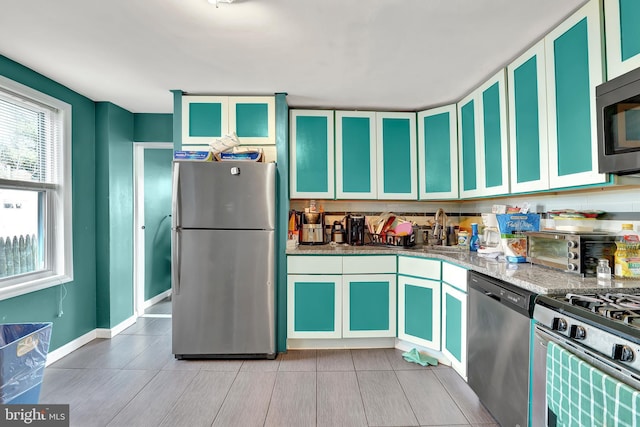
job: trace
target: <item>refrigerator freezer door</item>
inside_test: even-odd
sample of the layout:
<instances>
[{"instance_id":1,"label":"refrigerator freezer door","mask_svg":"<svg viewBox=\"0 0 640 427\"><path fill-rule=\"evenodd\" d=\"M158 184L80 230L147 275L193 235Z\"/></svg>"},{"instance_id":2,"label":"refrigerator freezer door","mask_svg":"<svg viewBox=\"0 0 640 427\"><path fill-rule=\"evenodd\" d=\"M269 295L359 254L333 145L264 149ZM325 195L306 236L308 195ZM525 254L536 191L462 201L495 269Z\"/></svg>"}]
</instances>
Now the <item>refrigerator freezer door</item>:
<instances>
[{"instance_id":1,"label":"refrigerator freezer door","mask_svg":"<svg viewBox=\"0 0 640 427\"><path fill-rule=\"evenodd\" d=\"M251 355L265 357L275 357L274 263L274 231L219 230L184 230L175 231L177 269L174 273L172 303L172 351L178 357L214 357Z\"/></svg>"},{"instance_id":2,"label":"refrigerator freezer door","mask_svg":"<svg viewBox=\"0 0 640 427\"><path fill-rule=\"evenodd\" d=\"M226 161L224 162L174 162L174 187L173 191L174 227L206 229L256 229L273 230L275 223L275 163L234 162Z\"/></svg>"}]
</instances>

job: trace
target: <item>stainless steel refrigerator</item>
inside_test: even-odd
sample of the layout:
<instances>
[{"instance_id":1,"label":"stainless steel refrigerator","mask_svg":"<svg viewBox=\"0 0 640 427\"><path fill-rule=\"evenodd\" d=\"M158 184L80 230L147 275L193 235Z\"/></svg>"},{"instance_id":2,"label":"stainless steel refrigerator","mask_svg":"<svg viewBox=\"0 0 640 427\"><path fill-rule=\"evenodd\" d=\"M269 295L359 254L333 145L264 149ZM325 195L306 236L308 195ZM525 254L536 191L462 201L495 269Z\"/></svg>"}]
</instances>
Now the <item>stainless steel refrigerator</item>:
<instances>
[{"instance_id":1,"label":"stainless steel refrigerator","mask_svg":"<svg viewBox=\"0 0 640 427\"><path fill-rule=\"evenodd\" d=\"M275 358L275 273L274 227L275 223L275 164L248 162L201 162L175 161L173 165L172 240L172 351L176 358Z\"/></svg>"}]
</instances>

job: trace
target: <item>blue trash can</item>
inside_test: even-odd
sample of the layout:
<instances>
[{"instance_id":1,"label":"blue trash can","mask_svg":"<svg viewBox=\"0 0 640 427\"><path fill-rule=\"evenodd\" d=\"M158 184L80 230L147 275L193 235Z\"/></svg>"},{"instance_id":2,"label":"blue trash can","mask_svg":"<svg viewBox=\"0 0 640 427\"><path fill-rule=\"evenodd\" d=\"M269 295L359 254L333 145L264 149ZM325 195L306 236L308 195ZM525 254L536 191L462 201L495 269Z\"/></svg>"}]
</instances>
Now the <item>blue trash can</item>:
<instances>
[{"instance_id":1,"label":"blue trash can","mask_svg":"<svg viewBox=\"0 0 640 427\"><path fill-rule=\"evenodd\" d=\"M50 340L52 325L51 322L39 323L0 324L0 404L37 404L39 397Z\"/></svg>"}]
</instances>

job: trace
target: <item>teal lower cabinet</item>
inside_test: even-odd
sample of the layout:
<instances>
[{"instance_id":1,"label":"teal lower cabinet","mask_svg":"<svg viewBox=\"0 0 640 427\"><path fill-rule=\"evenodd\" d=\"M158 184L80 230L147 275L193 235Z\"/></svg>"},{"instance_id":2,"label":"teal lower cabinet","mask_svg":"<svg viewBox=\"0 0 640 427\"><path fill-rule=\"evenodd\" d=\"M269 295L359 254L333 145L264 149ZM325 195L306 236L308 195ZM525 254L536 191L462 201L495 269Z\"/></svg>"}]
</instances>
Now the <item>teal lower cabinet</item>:
<instances>
[{"instance_id":1,"label":"teal lower cabinet","mask_svg":"<svg viewBox=\"0 0 640 427\"><path fill-rule=\"evenodd\" d=\"M441 347L441 309L440 305L441 295L441 268L442 262L439 260L408 256L398 256L398 338L407 342L438 351Z\"/></svg>"},{"instance_id":2,"label":"teal lower cabinet","mask_svg":"<svg viewBox=\"0 0 640 427\"><path fill-rule=\"evenodd\" d=\"M289 275L287 279L287 288L288 308L287 312L288 322L288 338L342 338L342 314L341 310L342 304L342 275Z\"/></svg>"},{"instance_id":3,"label":"teal lower cabinet","mask_svg":"<svg viewBox=\"0 0 640 427\"><path fill-rule=\"evenodd\" d=\"M318 255L306 256L302 255L287 257L287 339L392 338L396 336L396 255L358 255L348 256Z\"/></svg>"},{"instance_id":4,"label":"teal lower cabinet","mask_svg":"<svg viewBox=\"0 0 640 427\"><path fill-rule=\"evenodd\" d=\"M451 362L452 368L458 372L463 379L467 380L467 291L466 269L443 261L442 307L442 352Z\"/></svg>"},{"instance_id":5,"label":"teal lower cabinet","mask_svg":"<svg viewBox=\"0 0 640 427\"><path fill-rule=\"evenodd\" d=\"M398 280L398 338L411 343L427 348L440 351L441 312L440 308L441 292L441 282L437 281L399 275Z\"/></svg>"},{"instance_id":6,"label":"teal lower cabinet","mask_svg":"<svg viewBox=\"0 0 640 427\"><path fill-rule=\"evenodd\" d=\"M343 320L342 331L342 337L347 338L382 337L396 337L396 274L360 274L358 275L344 275L342 280L343 292L342 298L343 308L342 316Z\"/></svg>"}]
</instances>

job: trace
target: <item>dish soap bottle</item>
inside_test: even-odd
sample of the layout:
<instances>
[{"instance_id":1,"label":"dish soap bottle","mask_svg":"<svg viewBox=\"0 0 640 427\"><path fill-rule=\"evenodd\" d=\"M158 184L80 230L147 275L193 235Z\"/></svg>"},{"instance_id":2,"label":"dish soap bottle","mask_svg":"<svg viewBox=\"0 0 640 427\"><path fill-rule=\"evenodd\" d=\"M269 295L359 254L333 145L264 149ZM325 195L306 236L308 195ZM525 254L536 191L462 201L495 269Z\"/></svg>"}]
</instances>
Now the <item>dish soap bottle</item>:
<instances>
[{"instance_id":1,"label":"dish soap bottle","mask_svg":"<svg viewBox=\"0 0 640 427\"><path fill-rule=\"evenodd\" d=\"M477 251L479 247L478 225L477 223L472 223L471 225L472 229L471 236L469 240L469 250L474 252L478 252Z\"/></svg>"},{"instance_id":2,"label":"dish soap bottle","mask_svg":"<svg viewBox=\"0 0 640 427\"><path fill-rule=\"evenodd\" d=\"M623 224L621 231L617 233L615 243L616 245L614 273L617 278L640 278L640 236L633 230L633 224Z\"/></svg>"}]
</instances>

